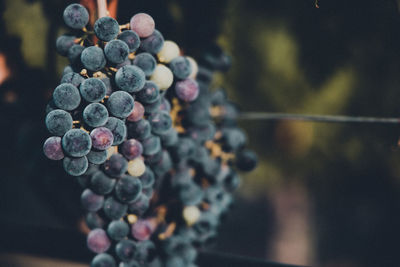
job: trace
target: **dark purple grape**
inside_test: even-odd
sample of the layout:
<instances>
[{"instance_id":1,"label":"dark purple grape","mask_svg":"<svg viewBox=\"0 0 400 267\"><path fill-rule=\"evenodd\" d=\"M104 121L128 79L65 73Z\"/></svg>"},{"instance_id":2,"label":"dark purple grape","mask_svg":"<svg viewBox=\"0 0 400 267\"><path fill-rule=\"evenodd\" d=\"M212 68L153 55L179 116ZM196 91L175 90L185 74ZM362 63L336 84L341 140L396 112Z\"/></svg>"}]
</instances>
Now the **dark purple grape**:
<instances>
[{"instance_id":1,"label":"dark purple grape","mask_svg":"<svg viewBox=\"0 0 400 267\"><path fill-rule=\"evenodd\" d=\"M94 191L96 193L101 195L105 195L110 193L113 190L116 183L115 179L113 179L101 171L97 171L92 177L90 183L90 189Z\"/></svg>"},{"instance_id":2,"label":"dark purple grape","mask_svg":"<svg viewBox=\"0 0 400 267\"><path fill-rule=\"evenodd\" d=\"M62 141L62 146L65 152L69 155L73 157L81 157L86 155L89 153L92 146L92 141L88 133L80 129L71 129L63 136Z\"/></svg>"},{"instance_id":3,"label":"dark purple grape","mask_svg":"<svg viewBox=\"0 0 400 267\"><path fill-rule=\"evenodd\" d=\"M79 176L85 173L88 168L88 161L86 157L84 156L82 157L75 158L65 157L63 160L63 166L65 171L69 174L73 176Z\"/></svg>"},{"instance_id":4,"label":"dark purple grape","mask_svg":"<svg viewBox=\"0 0 400 267\"><path fill-rule=\"evenodd\" d=\"M148 119L151 125L152 131L154 134L161 135L166 133L172 126L172 120L168 112L163 111L159 111L155 113L154 113L148 117Z\"/></svg>"},{"instance_id":5,"label":"dark purple grape","mask_svg":"<svg viewBox=\"0 0 400 267\"><path fill-rule=\"evenodd\" d=\"M114 258L110 255L106 253L102 253L95 256L92 261L90 267L117 267L117 265Z\"/></svg>"},{"instance_id":6,"label":"dark purple grape","mask_svg":"<svg viewBox=\"0 0 400 267\"><path fill-rule=\"evenodd\" d=\"M179 99L188 102L190 102L194 100L198 97L199 91L198 83L194 80L190 78L189 78L182 81L178 81L175 86L175 92Z\"/></svg>"},{"instance_id":7,"label":"dark purple grape","mask_svg":"<svg viewBox=\"0 0 400 267\"><path fill-rule=\"evenodd\" d=\"M68 55L68 51L71 46L75 44L74 42L76 38L75 36L66 35L62 35L58 37L56 41L56 49L59 54L63 56L67 56Z\"/></svg>"},{"instance_id":8,"label":"dark purple grape","mask_svg":"<svg viewBox=\"0 0 400 267\"><path fill-rule=\"evenodd\" d=\"M119 180L116 185L115 190L116 195L119 200L124 203L128 203L134 201L138 198L140 194L142 189L142 185L140 180L136 177L129 176L125 176L120 179Z\"/></svg>"},{"instance_id":9,"label":"dark purple grape","mask_svg":"<svg viewBox=\"0 0 400 267\"><path fill-rule=\"evenodd\" d=\"M115 221L113 221L108 225L107 232L110 238L114 240L118 241L125 238L129 233L129 227L127 223L123 221L119 220Z\"/></svg>"},{"instance_id":10,"label":"dark purple grape","mask_svg":"<svg viewBox=\"0 0 400 267\"><path fill-rule=\"evenodd\" d=\"M97 127L102 126L106 123L108 119L108 114L109 116L107 109L103 104L99 103L92 103L88 105L87 105L83 111L83 117L84 121L88 126L93 127Z\"/></svg>"},{"instance_id":11,"label":"dark purple grape","mask_svg":"<svg viewBox=\"0 0 400 267\"><path fill-rule=\"evenodd\" d=\"M137 54L132 63L142 69L146 76L151 76L154 71L156 67L157 63L156 59L149 53L139 53L141 54Z\"/></svg>"},{"instance_id":12,"label":"dark purple grape","mask_svg":"<svg viewBox=\"0 0 400 267\"><path fill-rule=\"evenodd\" d=\"M113 64L120 64L124 62L128 57L129 52L129 48L127 44L124 42L120 40L116 39L109 42L105 45L104 49L104 53L108 61L112 63Z\"/></svg>"},{"instance_id":13,"label":"dark purple grape","mask_svg":"<svg viewBox=\"0 0 400 267\"><path fill-rule=\"evenodd\" d=\"M249 150L243 150L236 154L236 156L235 163L239 170L245 171L249 171L253 170L256 166L258 161L257 156L253 151Z\"/></svg>"},{"instance_id":14,"label":"dark purple grape","mask_svg":"<svg viewBox=\"0 0 400 267\"><path fill-rule=\"evenodd\" d=\"M119 69L115 75L115 82L118 87L119 88L130 93L136 92L140 91L143 87L145 83L145 73L139 67L131 65L126 65Z\"/></svg>"},{"instance_id":15,"label":"dark purple grape","mask_svg":"<svg viewBox=\"0 0 400 267\"><path fill-rule=\"evenodd\" d=\"M131 113L134 107L134 99L129 93L122 91L117 91L113 93L112 93L108 99L107 105L111 114L114 116L121 118L125 118L129 116Z\"/></svg>"},{"instance_id":16,"label":"dark purple grape","mask_svg":"<svg viewBox=\"0 0 400 267\"><path fill-rule=\"evenodd\" d=\"M63 76L60 82L61 83L69 83L73 85L78 88L83 81L86 80L78 73L74 72L70 72L63 75Z\"/></svg>"},{"instance_id":17,"label":"dark purple grape","mask_svg":"<svg viewBox=\"0 0 400 267\"><path fill-rule=\"evenodd\" d=\"M88 228L92 230L98 228L103 228L105 224L105 221L95 212L90 212L86 214L85 221Z\"/></svg>"},{"instance_id":18,"label":"dark purple grape","mask_svg":"<svg viewBox=\"0 0 400 267\"><path fill-rule=\"evenodd\" d=\"M170 62L169 66L174 75L179 79L186 79L191 74L192 70L190 62L186 57L180 56L175 58Z\"/></svg>"},{"instance_id":19,"label":"dark purple grape","mask_svg":"<svg viewBox=\"0 0 400 267\"><path fill-rule=\"evenodd\" d=\"M107 159L107 151L105 150L99 151L91 150L86 156L89 162L90 163L98 165L103 164Z\"/></svg>"},{"instance_id":20,"label":"dark purple grape","mask_svg":"<svg viewBox=\"0 0 400 267\"><path fill-rule=\"evenodd\" d=\"M61 139L62 138L53 136L54 137L49 137L45 142L43 146L43 149L45 156L52 160L60 160L64 158L64 155L61 144Z\"/></svg>"},{"instance_id":21,"label":"dark purple grape","mask_svg":"<svg viewBox=\"0 0 400 267\"><path fill-rule=\"evenodd\" d=\"M139 177L143 188L147 188L152 187L155 181L155 177L153 171L148 167L146 167L146 169L144 173Z\"/></svg>"},{"instance_id":22,"label":"dark purple grape","mask_svg":"<svg viewBox=\"0 0 400 267\"><path fill-rule=\"evenodd\" d=\"M114 137L113 146L119 145L124 141L127 134L127 130L124 122L121 120L114 117L109 117L107 123L103 126L109 129L112 133Z\"/></svg>"},{"instance_id":23,"label":"dark purple grape","mask_svg":"<svg viewBox=\"0 0 400 267\"><path fill-rule=\"evenodd\" d=\"M126 159L120 154L113 154L104 164L104 171L109 175L113 177L119 177L125 173L127 169L128 165L128 163Z\"/></svg>"},{"instance_id":24,"label":"dark purple grape","mask_svg":"<svg viewBox=\"0 0 400 267\"><path fill-rule=\"evenodd\" d=\"M148 81L146 82L145 83L143 89L136 94L137 100L143 104L150 104L156 102L159 98L159 91L160 91L158 87L154 82Z\"/></svg>"},{"instance_id":25,"label":"dark purple grape","mask_svg":"<svg viewBox=\"0 0 400 267\"><path fill-rule=\"evenodd\" d=\"M140 39L138 35L134 31L130 30L126 30L119 34L117 38L123 41L128 45L130 54L131 53L134 52L139 48L140 44Z\"/></svg>"},{"instance_id":26,"label":"dark purple grape","mask_svg":"<svg viewBox=\"0 0 400 267\"><path fill-rule=\"evenodd\" d=\"M103 229L97 228L98 229L91 230L88 235L87 238L87 245L90 250L95 253L103 253L107 251L110 247L111 246L111 242L106 233Z\"/></svg>"},{"instance_id":27,"label":"dark purple grape","mask_svg":"<svg viewBox=\"0 0 400 267\"><path fill-rule=\"evenodd\" d=\"M157 30L153 30L155 31L148 37L142 40L141 41L140 47L145 51L152 54L157 54L162 48L164 44L164 38L162 34Z\"/></svg>"},{"instance_id":28,"label":"dark purple grape","mask_svg":"<svg viewBox=\"0 0 400 267\"><path fill-rule=\"evenodd\" d=\"M149 208L150 202L150 198L146 195L142 193L141 193L137 199L133 202L128 204L129 211L140 216Z\"/></svg>"},{"instance_id":29,"label":"dark purple grape","mask_svg":"<svg viewBox=\"0 0 400 267\"><path fill-rule=\"evenodd\" d=\"M151 133L151 127L149 121L148 121L145 119L141 119L140 121L127 123L127 128L128 138L134 138L140 140L146 139L146 138L150 137Z\"/></svg>"},{"instance_id":30,"label":"dark purple grape","mask_svg":"<svg viewBox=\"0 0 400 267\"><path fill-rule=\"evenodd\" d=\"M136 247L137 245L135 241L125 239L118 242L115 248L115 250L116 254L121 261L127 262L133 260L135 256L136 252Z\"/></svg>"},{"instance_id":31,"label":"dark purple grape","mask_svg":"<svg viewBox=\"0 0 400 267\"><path fill-rule=\"evenodd\" d=\"M106 42L111 41L111 40L116 38L119 32L119 26L118 22L114 19L110 17L106 16L107 17L102 17L97 20L94 25L94 31L97 37L101 40Z\"/></svg>"},{"instance_id":32,"label":"dark purple grape","mask_svg":"<svg viewBox=\"0 0 400 267\"><path fill-rule=\"evenodd\" d=\"M121 149L121 153L129 160L131 160L137 157L141 156L142 152L143 152L143 148L141 143L135 139L128 139L122 144Z\"/></svg>"},{"instance_id":33,"label":"dark purple grape","mask_svg":"<svg viewBox=\"0 0 400 267\"><path fill-rule=\"evenodd\" d=\"M105 201L104 203L103 210L105 214L109 219L114 220L118 220L123 217L126 213L127 209L127 205L121 203L112 197L108 197Z\"/></svg>"},{"instance_id":34,"label":"dark purple grape","mask_svg":"<svg viewBox=\"0 0 400 267\"><path fill-rule=\"evenodd\" d=\"M84 190L81 196L81 203L84 208L88 211L98 211L103 206L104 200L104 196L95 194L92 190L88 189L87 189L85 190Z\"/></svg>"},{"instance_id":35,"label":"dark purple grape","mask_svg":"<svg viewBox=\"0 0 400 267\"><path fill-rule=\"evenodd\" d=\"M81 29L85 27L89 20L89 14L85 7L79 4L70 4L70 5L66 7L64 11L63 16L64 21L67 26L73 29Z\"/></svg>"},{"instance_id":36,"label":"dark purple grape","mask_svg":"<svg viewBox=\"0 0 400 267\"><path fill-rule=\"evenodd\" d=\"M142 142L143 150L143 154L146 155L153 155L159 151L160 149L161 151L161 144L160 139L158 136L152 135L151 136L141 141Z\"/></svg>"},{"instance_id":37,"label":"dark purple grape","mask_svg":"<svg viewBox=\"0 0 400 267\"><path fill-rule=\"evenodd\" d=\"M80 92L82 96L86 101L91 102L99 102L105 98L107 89L105 84L101 79L95 78L88 78L83 81L80 87Z\"/></svg>"},{"instance_id":38,"label":"dark purple grape","mask_svg":"<svg viewBox=\"0 0 400 267\"><path fill-rule=\"evenodd\" d=\"M54 103L57 107L64 110L71 111L77 108L79 105L81 101L81 97L80 96L79 91L76 87L71 84L67 83L63 83L56 87L53 93L53 97Z\"/></svg>"},{"instance_id":39,"label":"dark purple grape","mask_svg":"<svg viewBox=\"0 0 400 267\"><path fill-rule=\"evenodd\" d=\"M99 47L95 46L91 46L84 49L81 54L81 61L84 67L91 71L98 71L104 68L106 64L106 61L105 56L103 50Z\"/></svg>"},{"instance_id":40,"label":"dark purple grape","mask_svg":"<svg viewBox=\"0 0 400 267\"><path fill-rule=\"evenodd\" d=\"M100 127L93 129L90 134L91 140L92 140L92 144L95 149L101 150L105 150L112 146L113 142L113 138L114 138L112 133L108 128L104 127Z\"/></svg>"}]
</instances>

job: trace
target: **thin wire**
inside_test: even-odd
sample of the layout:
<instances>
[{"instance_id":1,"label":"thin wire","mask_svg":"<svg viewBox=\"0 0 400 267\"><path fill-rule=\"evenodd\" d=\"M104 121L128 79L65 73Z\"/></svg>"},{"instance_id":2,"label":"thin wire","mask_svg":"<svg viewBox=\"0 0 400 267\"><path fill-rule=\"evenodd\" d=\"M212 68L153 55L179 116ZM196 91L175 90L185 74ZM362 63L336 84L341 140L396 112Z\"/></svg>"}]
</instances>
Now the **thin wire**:
<instances>
[{"instance_id":1,"label":"thin wire","mask_svg":"<svg viewBox=\"0 0 400 267\"><path fill-rule=\"evenodd\" d=\"M387 118L371 117L349 116L322 115L293 114L282 113L264 112L244 112L239 115L239 119L244 120L288 120L311 121L321 122L338 123L369 123L392 124L400 124L400 118Z\"/></svg>"}]
</instances>

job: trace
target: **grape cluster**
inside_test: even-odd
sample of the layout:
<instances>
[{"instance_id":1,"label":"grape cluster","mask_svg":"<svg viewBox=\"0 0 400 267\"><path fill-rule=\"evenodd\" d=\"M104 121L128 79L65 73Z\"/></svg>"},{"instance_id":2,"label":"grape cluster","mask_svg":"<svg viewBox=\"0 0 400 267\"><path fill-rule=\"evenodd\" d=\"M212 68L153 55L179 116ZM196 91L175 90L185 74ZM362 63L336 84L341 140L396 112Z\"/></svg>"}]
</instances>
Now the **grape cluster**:
<instances>
[{"instance_id":1,"label":"grape cluster","mask_svg":"<svg viewBox=\"0 0 400 267\"><path fill-rule=\"evenodd\" d=\"M90 231L87 237L87 247L96 254L91 263L92 267L105 266L194 266L198 248L208 244L214 239L222 216L226 213L232 202L232 193L241 182L237 170L250 171L256 166L257 158L252 151L245 149L246 136L236 123L238 111L235 105L229 102L223 89L209 91L214 71L229 69L230 59L218 48L209 51L199 67L194 59L183 55L176 43L164 40L163 35L155 29L155 22L149 15L142 13L134 15L129 24L121 25L112 17L101 17L95 23L92 31L87 30L89 18L87 10L79 4L71 4L64 11L64 22L77 33L79 29L80 36L62 35L57 39L56 46L59 53L69 59L70 65L65 68L61 82L55 89L46 110L46 126L51 135L44 143L43 151L50 160L62 160L65 171L76 178L84 190L81 196L81 202L86 214L86 222Z\"/></svg>"}]
</instances>

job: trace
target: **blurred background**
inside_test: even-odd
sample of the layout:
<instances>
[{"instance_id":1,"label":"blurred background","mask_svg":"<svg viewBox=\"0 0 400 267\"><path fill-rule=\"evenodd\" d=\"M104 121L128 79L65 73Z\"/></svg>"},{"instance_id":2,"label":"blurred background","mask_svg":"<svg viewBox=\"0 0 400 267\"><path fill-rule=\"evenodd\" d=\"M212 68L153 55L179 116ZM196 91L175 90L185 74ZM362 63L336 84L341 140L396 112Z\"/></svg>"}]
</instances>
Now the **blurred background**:
<instances>
[{"instance_id":1,"label":"blurred background","mask_svg":"<svg viewBox=\"0 0 400 267\"><path fill-rule=\"evenodd\" d=\"M134 13L147 12L154 17L157 27L167 39L176 41L188 55L200 56L215 41L232 56L234 66L226 73L218 74L213 81L215 87L224 87L233 101L244 111L254 111L365 116L398 117L400 112L400 13L396 0L351 0L321 1L316 9L314 0L217 0L189 1L177 0L127 1L119 0L118 19L121 24L127 22ZM239 123L248 133L250 148L256 150L260 158L259 168L243 177L242 185L236 196L235 205L221 229L215 251L301 265L333 267L396 266L400 233L400 151L398 144L399 125L349 124L336 124L305 122L243 121ZM0 224L4 235L9 226L21 226L21 232L40 226L56 228L73 234L82 215L79 205L80 188L74 179L65 175L58 163L45 159L42 153L42 144L47 135L44 126L45 106L68 61L55 53L56 37L66 31L62 19L62 11L72 1L56 0L1 0L0 5L0 145L1 149ZM24 257L12 256L0 260L0 266L67 266L66 263L40 262L35 265L35 260L28 256L29 265L23 265ZM22 241L0 242L1 251L17 253ZM70 242L54 236L54 244ZM85 244L68 244L85 250ZM78 260L80 255L71 255L70 260Z\"/></svg>"}]
</instances>

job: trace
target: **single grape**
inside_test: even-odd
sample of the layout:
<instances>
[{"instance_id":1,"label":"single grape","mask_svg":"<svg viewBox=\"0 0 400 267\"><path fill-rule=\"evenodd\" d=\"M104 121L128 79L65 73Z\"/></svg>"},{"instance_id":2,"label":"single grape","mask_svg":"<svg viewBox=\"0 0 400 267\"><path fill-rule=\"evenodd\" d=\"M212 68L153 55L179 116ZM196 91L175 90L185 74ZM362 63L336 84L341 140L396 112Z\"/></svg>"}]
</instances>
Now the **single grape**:
<instances>
[{"instance_id":1,"label":"single grape","mask_svg":"<svg viewBox=\"0 0 400 267\"><path fill-rule=\"evenodd\" d=\"M119 34L117 38L123 41L128 45L130 54L131 53L134 52L140 47L140 39L136 32L135 32L131 30L126 30Z\"/></svg>"},{"instance_id":2,"label":"single grape","mask_svg":"<svg viewBox=\"0 0 400 267\"><path fill-rule=\"evenodd\" d=\"M106 124L103 126L109 129L112 133L114 138L114 140L112 145L114 146L119 145L124 141L127 134L127 129L125 123L121 120L114 117L109 117Z\"/></svg>"},{"instance_id":3,"label":"single grape","mask_svg":"<svg viewBox=\"0 0 400 267\"><path fill-rule=\"evenodd\" d=\"M236 156L235 163L239 170L245 171L249 171L253 170L256 166L258 161L257 156L253 151L249 150L243 150L236 154Z\"/></svg>"},{"instance_id":4,"label":"single grape","mask_svg":"<svg viewBox=\"0 0 400 267\"><path fill-rule=\"evenodd\" d=\"M91 102L99 102L105 98L106 94L107 88L105 84L101 79L95 78L88 78L83 81L80 87L80 92L82 96L86 101Z\"/></svg>"},{"instance_id":5,"label":"single grape","mask_svg":"<svg viewBox=\"0 0 400 267\"><path fill-rule=\"evenodd\" d=\"M64 67L62 75L64 76L65 74L69 73L74 72L74 68L73 70L72 66L68 65L65 67Z\"/></svg>"},{"instance_id":6,"label":"single grape","mask_svg":"<svg viewBox=\"0 0 400 267\"><path fill-rule=\"evenodd\" d=\"M135 256L136 252L136 242L135 242L131 240L124 239L117 243L115 250L116 254L121 261L126 262L133 260Z\"/></svg>"},{"instance_id":7,"label":"single grape","mask_svg":"<svg viewBox=\"0 0 400 267\"><path fill-rule=\"evenodd\" d=\"M127 44L124 42L120 40L116 39L111 41L106 44L104 49L104 53L108 61L114 64L120 64L124 62L128 57L129 52L129 48Z\"/></svg>"},{"instance_id":8,"label":"single grape","mask_svg":"<svg viewBox=\"0 0 400 267\"><path fill-rule=\"evenodd\" d=\"M155 153L156 154L150 155L145 157L145 164L150 166L152 167L158 163L162 160L162 156L163 152L160 148L160 150Z\"/></svg>"},{"instance_id":9,"label":"single grape","mask_svg":"<svg viewBox=\"0 0 400 267\"><path fill-rule=\"evenodd\" d=\"M143 159L138 157L128 162L128 166L127 170L130 175L135 176L141 176L145 171L146 166L145 165Z\"/></svg>"},{"instance_id":10,"label":"single grape","mask_svg":"<svg viewBox=\"0 0 400 267\"><path fill-rule=\"evenodd\" d=\"M134 107L134 100L132 96L128 93L123 91L117 91L113 93L112 93L108 99L107 105L111 114L117 117L121 118L125 118L129 116L132 111Z\"/></svg>"},{"instance_id":11,"label":"single grape","mask_svg":"<svg viewBox=\"0 0 400 267\"><path fill-rule=\"evenodd\" d=\"M241 148L246 144L247 138L245 134L241 129L237 128L224 128L222 131L222 136L221 141L223 144L222 148L226 151L234 151Z\"/></svg>"},{"instance_id":12,"label":"single grape","mask_svg":"<svg viewBox=\"0 0 400 267\"><path fill-rule=\"evenodd\" d=\"M73 124L73 120L71 115L67 112L63 110L56 109L48 113L46 117L45 122L46 126L50 133L55 135L58 136L63 136L68 130L72 129Z\"/></svg>"},{"instance_id":13,"label":"single grape","mask_svg":"<svg viewBox=\"0 0 400 267\"><path fill-rule=\"evenodd\" d=\"M71 129L63 136L62 141L62 146L65 152L69 155L73 157L81 157L87 155L90 151L92 145L92 141L88 133L80 129Z\"/></svg>"},{"instance_id":14,"label":"single grape","mask_svg":"<svg viewBox=\"0 0 400 267\"><path fill-rule=\"evenodd\" d=\"M138 121L143 118L144 114L145 111L143 106L140 102L136 101L134 101L134 106L133 110L130 115L126 118L128 120L126 121L134 122Z\"/></svg>"},{"instance_id":15,"label":"single grape","mask_svg":"<svg viewBox=\"0 0 400 267\"><path fill-rule=\"evenodd\" d=\"M130 212L134 213L140 216L149 208L150 202L150 198L142 192L136 200L130 203L129 203L128 207Z\"/></svg>"},{"instance_id":16,"label":"single grape","mask_svg":"<svg viewBox=\"0 0 400 267\"><path fill-rule=\"evenodd\" d=\"M129 229L130 230L128 225L126 222L119 220L115 220L117 221L113 221L108 225L107 232L110 238L114 240L118 241L125 238L129 233Z\"/></svg>"},{"instance_id":17,"label":"single grape","mask_svg":"<svg viewBox=\"0 0 400 267\"><path fill-rule=\"evenodd\" d=\"M175 86L175 92L179 99L188 102L193 101L198 97L199 93L199 88L198 83L194 80L189 78L181 81L178 81Z\"/></svg>"},{"instance_id":18,"label":"single grape","mask_svg":"<svg viewBox=\"0 0 400 267\"><path fill-rule=\"evenodd\" d=\"M150 76L154 71L156 67L157 64L156 59L149 53L145 52L137 55L136 56L133 61L133 64L137 66L142 69L146 76Z\"/></svg>"},{"instance_id":19,"label":"single grape","mask_svg":"<svg viewBox=\"0 0 400 267\"><path fill-rule=\"evenodd\" d=\"M136 239L140 241L148 240L154 231L155 230L154 227L150 221L142 219L141 219L134 223L131 228L132 236Z\"/></svg>"},{"instance_id":20,"label":"single grape","mask_svg":"<svg viewBox=\"0 0 400 267\"><path fill-rule=\"evenodd\" d=\"M81 57L82 52L85 48L86 47L77 44L73 44L68 50L68 52L67 56L71 66L75 68L80 69L82 68Z\"/></svg>"},{"instance_id":21,"label":"single grape","mask_svg":"<svg viewBox=\"0 0 400 267\"><path fill-rule=\"evenodd\" d=\"M113 143L113 135L111 131L108 128L104 127L100 127L93 129L90 134L90 136L92 140L92 144L95 149L101 150L105 150L109 148Z\"/></svg>"},{"instance_id":22,"label":"single grape","mask_svg":"<svg viewBox=\"0 0 400 267\"><path fill-rule=\"evenodd\" d=\"M126 65L119 69L115 75L115 82L118 87L120 89L131 93L140 91L143 87L145 83L145 73L139 67L131 65Z\"/></svg>"},{"instance_id":23,"label":"single grape","mask_svg":"<svg viewBox=\"0 0 400 267\"><path fill-rule=\"evenodd\" d=\"M162 34L157 30L154 30L154 31L150 36L146 38L141 40L140 48L145 51L152 54L156 54L160 52L164 44L164 38Z\"/></svg>"},{"instance_id":24,"label":"single grape","mask_svg":"<svg viewBox=\"0 0 400 267\"><path fill-rule=\"evenodd\" d=\"M63 160L63 166L65 171L69 174L73 176L79 176L85 173L88 168L88 161L86 157L84 156L82 157L75 158L65 157Z\"/></svg>"},{"instance_id":25,"label":"single grape","mask_svg":"<svg viewBox=\"0 0 400 267\"><path fill-rule=\"evenodd\" d=\"M179 139L178 136L178 134L174 127L171 127L164 133L160 135L161 141L163 145L163 146L170 147L176 145Z\"/></svg>"},{"instance_id":26,"label":"single grape","mask_svg":"<svg viewBox=\"0 0 400 267\"><path fill-rule=\"evenodd\" d=\"M150 81L146 81L148 82L145 82L143 89L136 94L138 101L146 105L146 104L150 104L156 102L159 98L159 89L156 83Z\"/></svg>"},{"instance_id":27,"label":"single grape","mask_svg":"<svg viewBox=\"0 0 400 267\"><path fill-rule=\"evenodd\" d=\"M155 177L153 172L150 167L146 167L145 172L139 177L143 188L147 188L152 187L155 181Z\"/></svg>"},{"instance_id":28,"label":"single grape","mask_svg":"<svg viewBox=\"0 0 400 267\"><path fill-rule=\"evenodd\" d=\"M81 203L84 208L88 211L97 211L102 208L104 201L104 196L95 194L92 190L88 189L87 189L85 190L84 190L81 196Z\"/></svg>"},{"instance_id":29,"label":"single grape","mask_svg":"<svg viewBox=\"0 0 400 267\"><path fill-rule=\"evenodd\" d=\"M225 189L230 192L234 191L240 186L241 180L238 174L234 171L230 171L228 175L224 178L223 183Z\"/></svg>"},{"instance_id":30,"label":"single grape","mask_svg":"<svg viewBox=\"0 0 400 267\"><path fill-rule=\"evenodd\" d=\"M156 175L159 177L163 176L172 168L173 164L172 160L169 153L166 151L162 151L162 156L160 161L155 164L153 164L153 168Z\"/></svg>"},{"instance_id":31,"label":"single grape","mask_svg":"<svg viewBox=\"0 0 400 267\"><path fill-rule=\"evenodd\" d=\"M127 169L128 165L128 163L126 159L120 154L113 154L104 164L104 171L109 175L113 177L119 177L125 173Z\"/></svg>"},{"instance_id":32,"label":"single grape","mask_svg":"<svg viewBox=\"0 0 400 267\"><path fill-rule=\"evenodd\" d=\"M84 49L81 54L81 61L84 67L91 71L98 71L104 68L106 64L106 61L103 50L99 47L95 46L91 46Z\"/></svg>"},{"instance_id":33,"label":"single grape","mask_svg":"<svg viewBox=\"0 0 400 267\"><path fill-rule=\"evenodd\" d=\"M105 150L101 150L99 151L91 150L86 156L89 162L90 163L98 165L103 164L107 159L107 151Z\"/></svg>"},{"instance_id":34,"label":"single grape","mask_svg":"<svg viewBox=\"0 0 400 267\"><path fill-rule=\"evenodd\" d=\"M143 148L140 142L135 139L128 139L122 144L121 149L121 153L129 160L131 160L137 157L141 156L142 152L143 152Z\"/></svg>"},{"instance_id":35,"label":"single grape","mask_svg":"<svg viewBox=\"0 0 400 267\"><path fill-rule=\"evenodd\" d=\"M91 230L88 235L87 238L87 245L89 249L93 252L98 254L106 252L110 247L111 246L111 242L106 233L103 229L97 228L98 229Z\"/></svg>"},{"instance_id":36,"label":"single grape","mask_svg":"<svg viewBox=\"0 0 400 267\"><path fill-rule=\"evenodd\" d=\"M178 46L175 42L171 41L167 40L169 41L165 41L163 46L161 50L159 51L157 55L160 61L164 63L169 63L174 59L180 55L180 50Z\"/></svg>"},{"instance_id":37,"label":"single grape","mask_svg":"<svg viewBox=\"0 0 400 267\"><path fill-rule=\"evenodd\" d=\"M117 265L114 258L110 255L106 253L102 253L95 256L92 261L90 267L117 267Z\"/></svg>"},{"instance_id":38,"label":"single grape","mask_svg":"<svg viewBox=\"0 0 400 267\"><path fill-rule=\"evenodd\" d=\"M60 160L64 158L64 155L61 144L61 137L55 136L51 137L50 137L44 142L43 149L45 156L52 160Z\"/></svg>"},{"instance_id":39,"label":"single grape","mask_svg":"<svg viewBox=\"0 0 400 267\"><path fill-rule=\"evenodd\" d=\"M161 102L161 97L158 97L156 101L152 103L144 105L145 111L145 115L150 115L159 111L160 110Z\"/></svg>"},{"instance_id":40,"label":"single grape","mask_svg":"<svg viewBox=\"0 0 400 267\"><path fill-rule=\"evenodd\" d=\"M148 37L154 32L155 28L155 23L153 19L150 15L143 13L138 13L131 18L130 23L130 28L134 31L140 36L138 37L144 38Z\"/></svg>"},{"instance_id":41,"label":"single grape","mask_svg":"<svg viewBox=\"0 0 400 267\"><path fill-rule=\"evenodd\" d=\"M89 229L93 230L94 229L99 228L103 228L105 224L105 221L95 212L88 212L85 217L85 221Z\"/></svg>"},{"instance_id":42,"label":"single grape","mask_svg":"<svg viewBox=\"0 0 400 267\"><path fill-rule=\"evenodd\" d=\"M148 240L144 240L146 241L138 242L137 245L137 251L136 256L137 260L141 261L145 261L149 262L153 259L154 255L156 252L156 248L155 244L152 241Z\"/></svg>"},{"instance_id":43,"label":"single grape","mask_svg":"<svg viewBox=\"0 0 400 267\"><path fill-rule=\"evenodd\" d=\"M127 126L128 138L134 138L140 140L141 140L145 139L149 137L151 133L151 127L149 121L146 120L146 119L142 119L136 122L131 122L127 123Z\"/></svg>"},{"instance_id":44,"label":"single grape","mask_svg":"<svg viewBox=\"0 0 400 267\"><path fill-rule=\"evenodd\" d=\"M87 105L83 111L83 117L84 121L88 126L93 127L97 127L102 126L107 122L108 118L108 113L107 109L103 104L97 103L92 103L88 105Z\"/></svg>"},{"instance_id":45,"label":"single grape","mask_svg":"<svg viewBox=\"0 0 400 267\"><path fill-rule=\"evenodd\" d=\"M109 219L114 220L118 220L123 217L126 213L127 209L127 205L121 203L112 197L111 196L107 198L104 203L103 210L105 214Z\"/></svg>"},{"instance_id":46,"label":"single grape","mask_svg":"<svg viewBox=\"0 0 400 267\"><path fill-rule=\"evenodd\" d=\"M199 204L202 201L204 193L202 189L197 184L192 181L179 185L179 198L182 202L184 205L191 206Z\"/></svg>"},{"instance_id":47,"label":"single grape","mask_svg":"<svg viewBox=\"0 0 400 267\"><path fill-rule=\"evenodd\" d=\"M97 37L101 40L106 42L111 41L111 40L116 38L119 32L119 26L118 22L114 19L110 17L106 16L107 17L102 17L97 20L96 21L94 25L94 31Z\"/></svg>"},{"instance_id":48,"label":"single grape","mask_svg":"<svg viewBox=\"0 0 400 267\"><path fill-rule=\"evenodd\" d=\"M81 83L85 80L79 73L74 72L70 72L64 75L63 76L60 82L61 83L69 83L73 85L78 88Z\"/></svg>"},{"instance_id":49,"label":"single grape","mask_svg":"<svg viewBox=\"0 0 400 267\"><path fill-rule=\"evenodd\" d=\"M85 27L89 20L89 14L85 7L79 4L70 4L70 5L66 7L64 11L63 16L64 21L67 26L73 29L81 29Z\"/></svg>"},{"instance_id":50,"label":"single grape","mask_svg":"<svg viewBox=\"0 0 400 267\"><path fill-rule=\"evenodd\" d=\"M170 62L169 66L174 75L179 79L186 79L190 75L192 71L190 61L186 58L188 57L179 56L175 58Z\"/></svg>"},{"instance_id":51,"label":"single grape","mask_svg":"<svg viewBox=\"0 0 400 267\"><path fill-rule=\"evenodd\" d=\"M58 108L69 111L76 109L79 105L81 101L81 97L80 96L79 91L76 87L71 84L67 83L63 83L56 87L53 93L53 97L54 103Z\"/></svg>"},{"instance_id":52,"label":"single grape","mask_svg":"<svg viewBox=\"0 0 400 267\"><path fill-rule=\"evenodd\" d=\"M158 64L155 69L153 73L150 78L150 80L157 84L160 90L165 90L169 88L172 85L173 81L173 74L169 68L164 65L160 64Z\"/></svg>"},{"instance_id":53,"label":"single grape","mask_svg":"<svg viewBox=\"0 0 400 267\"><path fill-rule=\"evenodd\" d=\"M160 139L159 137L154 135L149 135L151 136L147 138L143 140L142 139L143 153L145 155L152 155L158 152L161 148L161 144Z\"/></svg>"},{"instance_id":54,"label":"single grape","mask_svg":"<svg viewBox=\"0 0 400 267\"><path fill-rule=\"evenodd\" d=\"M125 176L120 179L119 180L116 185L115 190L116 195L119 200L124 203L128 203L136 200L139 196L141 192L142 188L141 182L138 178L130 176Z\"/></svg>"},{"instance_id":55,"label":"single grape","mask_svg":"<svg viewBox=\"0 0 400 267\"><path fill-rule=\"evenodd\" d=\"M56 39L56 49L59 54L63 56L67 56L68 55L68 51L71 46L75 44L74 42L76 38L75 36L67 35L62 35Z\"/></svg>"},{"instance_id":56,"label":"single grape","mask_svg":"<svg viewBox=\"0 0 400 267\"><path fill-rule=\"evenodd\" d=\"M109 177L104 173L101 171L97 171L92 177L90 183L90 189L94 191L96 193L101 195L105 195L110 193L113 190L116 183L115 179L113 179Z\"/></svg>"},{"instance_id":57,"label":"single grape","mask_svg":"<svg viewBox=\"0 0 400 267\"><path fill-rule=\"evenodd\" d=\"M168 112L163 111L159 111L155 113L154 113L148 117L148 119L151 125L152 129L152 133L159 135L166 133L172 126L172 120Z\"/></svg>"}]
</instances>

